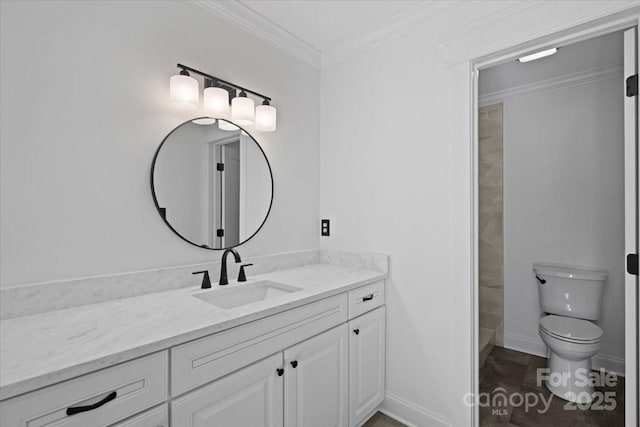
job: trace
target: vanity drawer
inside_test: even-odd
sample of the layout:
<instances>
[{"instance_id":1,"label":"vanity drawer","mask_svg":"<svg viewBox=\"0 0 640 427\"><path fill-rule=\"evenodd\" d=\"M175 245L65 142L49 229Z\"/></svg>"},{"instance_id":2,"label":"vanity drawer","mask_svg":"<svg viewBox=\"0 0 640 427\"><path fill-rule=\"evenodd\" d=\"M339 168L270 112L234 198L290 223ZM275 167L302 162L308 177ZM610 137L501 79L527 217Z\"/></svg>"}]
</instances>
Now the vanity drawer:
<instances>
[{"instance_id":1,"label":"vanity drawer","mask_svg":"<svg viewBox=\"0 0 640 427\"><path fill-rule=\"evenodd\" d=\"M349 308L349 319L352 319L384 304L385 300L384 289L384 281L378 281L353 290L348 292Z\"/></svg>"},{"instance_id":2,"label":"vanity drawer","mask_svg":"<svg viewBox=\"0 0 640 427\"><path fill-rule=\"evenodd\" d=\"M347 321L347 294L338 295L239 326L171 349L171 395L176 396L228 374L331 328Z\"/></svg>"},{"instance_id":3,"label":"vanity drawer","mask_svg":"<svg viewBox=\"0 0 640 427\"><path fill-rule=\"evenodd\" d=\"M168 389L168 353L165 351L115 366L14 398L0 402L0 424L13 427L42 427L46 426L67 427L75 426L79 427L106 426L166 400ZM81 412L69 414L69 410L77 409L83 407L88 410L92 405L96 408Z\"/></svg>"}]
</instances>

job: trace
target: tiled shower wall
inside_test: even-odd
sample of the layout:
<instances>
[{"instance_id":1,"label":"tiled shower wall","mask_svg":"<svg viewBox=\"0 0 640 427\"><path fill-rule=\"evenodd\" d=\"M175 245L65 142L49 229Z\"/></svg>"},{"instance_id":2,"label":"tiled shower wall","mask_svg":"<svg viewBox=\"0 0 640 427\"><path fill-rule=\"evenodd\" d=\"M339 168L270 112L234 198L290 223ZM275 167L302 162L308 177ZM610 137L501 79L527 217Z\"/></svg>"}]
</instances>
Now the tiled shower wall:
<instances>
[{"instance_id":1,"label":"tiled shower wall","mask_svg":"<svg viewBox=\"0 0 640 427\"><path fill-rule=\"evenodd\" d=\"M490 344L502 346L504 331L504 290L503 267L504 254L503 217L503 104L500 103L479 108L479 229L479 312L481 349Z\"/></svg>"}]
</instances>

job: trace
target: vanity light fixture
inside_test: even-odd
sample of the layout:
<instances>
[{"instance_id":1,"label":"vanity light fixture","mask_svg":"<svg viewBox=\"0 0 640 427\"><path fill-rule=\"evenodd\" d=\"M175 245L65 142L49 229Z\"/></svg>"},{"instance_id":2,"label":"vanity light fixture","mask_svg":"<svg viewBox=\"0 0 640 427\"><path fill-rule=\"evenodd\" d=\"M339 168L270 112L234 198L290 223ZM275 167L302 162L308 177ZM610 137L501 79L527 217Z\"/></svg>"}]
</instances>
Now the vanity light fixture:
<instances>
[{"instance_id":1,"label":"vanity light fixture","mask_svg":"<svg viewBox=\"0 0 640 427\"><path fill-rule=\"evenodd\" d=\"M216 120L215 118L209 117L204 117L202 118L194 119L191 121L195 124L202 125L210 125L215 124Z\"/></svg>"},{"instance_id":2,"label":"vanity light fixture","mask_svg":"<svg viewBox=\"0 0 640 427\"><path fill-rule=\"evenodd\" d=\"M246 91L241 91L239 95L231 100L231 120L236 123L242 126L251 126L254 124L255 116L255 104L253 99L247 97Z\"/></svg>"},{"instance_id":3,"label":"vanity light fixture","mask_svg":"<svg viewBox=\"0 0 640 427\"><path fill-rule=\"evenodd\" d=\"M176 64L181 71L179 75L172 76L170 82L170 98L172 106L183 111L194 110L198 108L199 98L198 81L190 76L190 72L204 77L203 108L205 118L196 119L192 122L199 124L214 124L216 119L223 119L230 120L242 127L255 127L257 131L271 132L276 130L276 108L271 105L271 98L264 95L182 64ZM223 120L218 120L219 128L225 130L237 130L239 127ZM255 107L255 100L248 95L263 99L262 105ZM240 91L239 95L235 96L236 90Z\"/></svg>"},{"instance_id":4,"label":"vanity light fixture","mask_svg":"<svg viewBox=\"0 0 640 427\"><path fill-rule=\"evenodd\" d=\"M183 68L179 74L175 75L170 78L170 101L172 106L178 110L187 111L192 111L198 108L199 100L199 85L196 79L190 76L189 72Z\"/></svg>"},{"instance_id":5,"label":"vanity light fixture","mask_svg":"<svg viewBox=\"0 0 640 427\"><path fill-rule=\"evenodd\" d=\"M228 121L224 120L218 120L218 125L219 129L227 131L235 131L239 129L239 128L232 123Z\"/></svg>"},{"instance_id":6,"label":"vanity light fixture","mask_svg":"<svg viewBox=\"0 0 640 427\"><path fill-rule=\"evenodd\" d=\"M552 48L545 50L541 51L528 55L518 58L518 62L524 63L532 61L549 56L553 55L553 54L557 53L558 49L556 48Z\"/></svg>"},{"instance_id":7,"label":"vanity light fixture","mask_svg":"<svg viewBox=\"0 0 640 427\"><path fill-rule=\"evenodd\" d=\"M255 124L256 130L260 131L269 132L276 130L276 116L277 112L275 107L271 106L268 100L264 100L262 105L256 107L255 120Z\"/></svg>"},{"instance_id":8,"label":"vanity light fixture","mask_svg":"<svg viewBox=\"0 0 640 427\"><path fill-rule=\"evenodd\" d=\"M206 87L204 90L203 100L204 106L204 112L207 116L223 118L229 118L229 92L221 87Z\"/></svg>"}]
</instances>

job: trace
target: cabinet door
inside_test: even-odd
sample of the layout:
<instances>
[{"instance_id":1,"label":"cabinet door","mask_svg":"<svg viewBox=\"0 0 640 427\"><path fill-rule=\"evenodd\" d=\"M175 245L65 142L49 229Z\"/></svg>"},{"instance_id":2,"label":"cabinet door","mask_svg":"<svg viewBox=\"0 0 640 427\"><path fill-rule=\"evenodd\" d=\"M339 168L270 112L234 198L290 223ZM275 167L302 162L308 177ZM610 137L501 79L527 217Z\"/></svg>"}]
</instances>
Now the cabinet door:
<instances>
[{"instance_id":1,"label":"cabinet door","mask_svg":"<svg viewBox=\"0 0 640 427\"><path fill-rule=\"evenodd\" d=\"M347 323L339 326L288 349L284 351L285 361L285 427L347 427L348 419L348 353L347 342L348 338Z\"/></svg>"},{"instance_id":2,"label":"cabinet door","mask_svg":"<svg viewBox=\"0 0 640 427\"><path fill-rule=\"evenodd\" d=\"M283 377L276 372L283 367L282 353L279 353L240 370L172 402L171 407L171 418L173 426L186 427L236 427L241 426L264 427L283 427Z\"/></svg>"},{"instance_id":3,"label":"cabinet door","mask_svg":"<svg viewBox=\"0 0 640 427\"><path fill-rule=\"evenodd\" d=\"M384 306L359 317L349 322L349 410L350 426L359 425L365 417L371 414L384 398L385 382L385 308Z\"/></svg>"}]
</instances>

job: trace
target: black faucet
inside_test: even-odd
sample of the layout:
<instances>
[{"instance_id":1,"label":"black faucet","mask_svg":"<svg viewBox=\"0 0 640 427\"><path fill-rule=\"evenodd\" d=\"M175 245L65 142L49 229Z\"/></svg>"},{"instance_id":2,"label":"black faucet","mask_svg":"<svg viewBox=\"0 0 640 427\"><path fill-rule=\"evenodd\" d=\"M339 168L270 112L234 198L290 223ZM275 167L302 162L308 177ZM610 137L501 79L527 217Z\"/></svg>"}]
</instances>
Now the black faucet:
<instances>
[{"instance_id":1,"label":"black faucet","mask_svg":"<svg viewBox=\"0 0 640 427\"><path fill-rule=\"evenodd\" d=\"M221 264L221 271L219 281L219 286L228 285L227 271L227 267L226 262L228 254L232 253L234 256L236 264L241 262L241 258L239 254L236 250L232 249L226 249L222 255Z\"/></svg>"}]
</instances>

